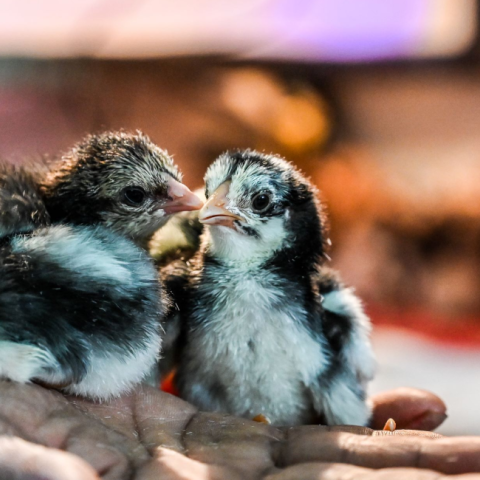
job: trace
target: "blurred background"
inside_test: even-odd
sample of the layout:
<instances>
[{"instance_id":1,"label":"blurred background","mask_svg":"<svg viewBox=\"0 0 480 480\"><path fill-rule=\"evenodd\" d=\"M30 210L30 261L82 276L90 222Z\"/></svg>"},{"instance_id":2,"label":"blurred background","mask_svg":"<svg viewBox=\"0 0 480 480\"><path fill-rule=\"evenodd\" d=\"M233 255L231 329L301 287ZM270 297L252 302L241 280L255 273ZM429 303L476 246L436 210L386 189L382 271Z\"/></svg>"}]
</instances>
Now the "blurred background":
<instances>
[{"instance_id":1,"label":"blurred background","mask_svg":"<svg viewBox=\"0 0 480 480\"><path fill-rule=\"evenodd\" d=\"M480 434L480 251L480 67L479 4L474 0L179 0L170 3L165 0L0 0L0 157L17 162L58 154L87 133L113 128L140 129L175 156L190 187L200 187L206 166L225 149L251 147L281 154L298 164L318 184L330 213L333 264L362 297L374 324L373 339L379 362L379 373L371 392L399 386L412 386L430 390L447 400L450 416L440 431L447 434Z\"/></svg>"}]
</instances>

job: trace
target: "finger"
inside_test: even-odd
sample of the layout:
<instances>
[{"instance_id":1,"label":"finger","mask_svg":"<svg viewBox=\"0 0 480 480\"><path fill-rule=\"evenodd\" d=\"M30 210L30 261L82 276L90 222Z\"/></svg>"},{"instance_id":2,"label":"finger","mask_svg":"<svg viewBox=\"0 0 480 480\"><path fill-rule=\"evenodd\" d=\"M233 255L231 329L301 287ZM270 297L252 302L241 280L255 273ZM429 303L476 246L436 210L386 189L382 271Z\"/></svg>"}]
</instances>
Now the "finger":
<instances>
[{"instance_id":1,"label":"finger","mask_svg":"<svg viewBox=\"0 0 480 480\"><path fill-rule=\"evenodd\" d=\"M278 458L282 459L285 466L309 462L333 462L344 463L371 468L405 467L426 468L449 474L480 472L480 437L463 437L434 439L417 436L403 436L394 434L378 436L355 435L350 433L317 431L315 429L293 428L288 431L287 441L283 446Z\"/></svg>"},{"instance_id":2,"label":"finger","mask_svg":"<svg viewBox=\"0 0 480 480\"><path fill-rule=\"evenodd\" d=\"M434 439L443 437L442 435L427 431L411 430L397 430L393 431L380 430L376 430L366 427L347 425L328 426L320 425L305 425L307 426L291 427L285 427L281 430L290 431L294 430L298 431L303 430L303 431L324 432L340 432L349 433L357 435L378 436L414 436Z\"/></svg>"},{"instance_id":3,"label":"finger","mask_svg":"<svg viewBox=\"0 0 480 480\"><path fill-rule=\"evenodd\" d=\"M0 437L0 478L5 479L25 480L35 478L47 480L98 480L99 478L93 468L76 456L59 450L51 449L38 445L33 444L16 437Z\"/></svg>"},{"instance_id":4,"label":"finger","mask_svg":"<svg viewBox=\"0 0 480 480\"><path fill-rule=\"evenodd\" d=\"M373 408L372 427L376 429L382 429L388 419L393 418L397 424L397 429L428 430L432 430L439 426L446 418L446 407L442 400L430 392L411 388L402 388L378 394L372 397Z\"/></svg>"},{"instance_id":5,"label":"finger","mask_svg":"<svg viewBox=\"0 0 480 480\"><path fill-rule=\"evenodd\" d=\"M375 470L343 464L329 463L308 463L291 467L280 472L264 477L264 480L296 480L300 479L305 480L438 480L442 479L449 480L480 480L480 474L468 474L448 476L441 475L437 472L429 470L423 470L408 468L391 468Z\"/></svg>"}]
</instances>

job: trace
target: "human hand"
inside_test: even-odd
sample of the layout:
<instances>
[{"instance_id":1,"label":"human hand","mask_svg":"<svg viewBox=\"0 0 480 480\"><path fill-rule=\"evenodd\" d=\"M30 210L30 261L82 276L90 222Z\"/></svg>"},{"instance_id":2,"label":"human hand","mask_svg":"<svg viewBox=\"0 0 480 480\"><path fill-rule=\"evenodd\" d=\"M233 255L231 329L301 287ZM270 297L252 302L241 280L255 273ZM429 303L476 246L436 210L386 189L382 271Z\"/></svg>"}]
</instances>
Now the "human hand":
<instances>
[{"instance_id":1,"label":"human hand","mask_svg":"<svg viewBox=\"0 0 480 480\"><path fill-rule=\"evenodd\" d=\"M148 387L140 387L134 392L121 398L102 404L76 398L67 398L57 392L46 390L38 386L0 382L0 433L19 437L29 442L5 437L0 438L0 477L5 478L9 468L20 479L32 478L32 472L49 480L91 480L101 478L115 480L131 478L136 480L165 479L257 479L279 480L298 479L377 478L387 474L389 479L437 479L443 476L430 470L446 473L480 472L480 438L434 438L434 434L423 432L380 432L360 427L336 427L306 426L290 428L278 428L222 414L202 413L180 399ZM374 398L374 427L380 429L388 416L394 417L400 429L411 426L433 428L445 413L442 401L430 394L409 389L380 395ZM480 474L464 478L480 478Z\"/></svg>"}]
</instances>

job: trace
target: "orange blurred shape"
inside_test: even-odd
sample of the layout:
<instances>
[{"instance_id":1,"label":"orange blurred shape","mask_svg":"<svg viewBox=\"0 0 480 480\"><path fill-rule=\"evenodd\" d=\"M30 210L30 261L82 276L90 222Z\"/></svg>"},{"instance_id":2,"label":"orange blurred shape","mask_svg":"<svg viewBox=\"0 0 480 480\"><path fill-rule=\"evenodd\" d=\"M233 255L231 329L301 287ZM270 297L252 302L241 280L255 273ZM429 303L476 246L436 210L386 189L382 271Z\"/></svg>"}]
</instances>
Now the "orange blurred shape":
<instances>
[{"instance_id":1,"label":"orange blurred shape","mask_svg":"<svg viewBox=\"0 0 480 480\"><path fill-rule=\"evenodd\" d=\"M330 133L330 127L329 118L326 106L317 95L306 91L297 94L284 97L277 107L278 112L274 120L274 124L272 128L275 139L294 151L301 151L317 147L325 143Z\"/></svg>"},{"instance_id":2,"label":"orange blurred shape","mask_svg":"<svg viewBox=\"0 0 480 480\"><path fill-rule=\"evenodd\" d=\"M390 431L392 432L396 430L396 423L394 419L390 418L389 418L385 424L384 428L382 429L385 431Z\"/></svg>"},{"instance_id":3,"label":"orange blurred shape","mask_svg":"<svg viewBox=\"0 0 480 480\"><path fill-rule=\"evenodd\" d=\"M174 384L174 380L176 372L177 371L173 370L161 381L160 390L161 390L167 393L169 393L175 396L180 396L178 391Z\"/></svg>"},{"instance_id":4,"label":"orange blurred shape","mask_svg":"<svg viewBox=\"0 0 480 480\"><path fill-rule=\"evenodd\" d=\"M274 142L274 148L278 148L278 144L292 152L297 154L321 147L325 144L331 132L330 113L326 103L318 93L307 84L294 85L287 83L280 77L259 69L247 68L226 73L223 78L222 98L227 108L235 114L239 119L253 130Z\"/></svg>"},{"instance_id":5,"label":"orange blurred shape","mask_svg":"<svg viewBox=\"0 0 480 480\"><path fill-rule=\"evenodd\" d=\"M271 424L271 422L269 419L269 418L262 414L257 414L253 419L253 421L260 423L267 424Z\"/></svg>"}]
</instances>

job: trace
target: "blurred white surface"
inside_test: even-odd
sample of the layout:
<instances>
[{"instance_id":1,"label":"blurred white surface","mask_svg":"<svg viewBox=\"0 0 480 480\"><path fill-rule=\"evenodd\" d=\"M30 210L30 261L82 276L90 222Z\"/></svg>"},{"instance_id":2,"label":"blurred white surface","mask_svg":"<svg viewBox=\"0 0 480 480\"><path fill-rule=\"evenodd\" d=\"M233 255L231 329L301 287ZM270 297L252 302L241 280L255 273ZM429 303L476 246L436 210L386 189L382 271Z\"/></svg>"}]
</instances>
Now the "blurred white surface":
<instances>
[{"instance_id":1,"label":"blurred white surface","mask_svg":"<svg viewBox=\"0 0 480 480\"><path fill-rule=\"evenodd\" d=\"M342 62L394 58L454 56L463 52L472 44L477 30L475 0L351 0L201 0L179 0L175 2L163 0L16 0L0 0L0 54L7 55L58 57L91 56L109 58L133 58L175 55L222 54L253 58L278 58L317 61Z\"/></svg>"},{"instance_id":2,"label":"blurred white surface","mask_svg":"<svg viewBox=\"0 0 480 480\"><path fill-rule=\"evenodd\" d=\"M442 398L447 406L448 419L437 431L447 435L480 435L480 350L457 348L436 343L401 330L381 327L374 329L373 344L377 356L378 368L377 376L371 386L371 394L399 387L414 387L430 391Z\"/></svg>"}]
</instances>

